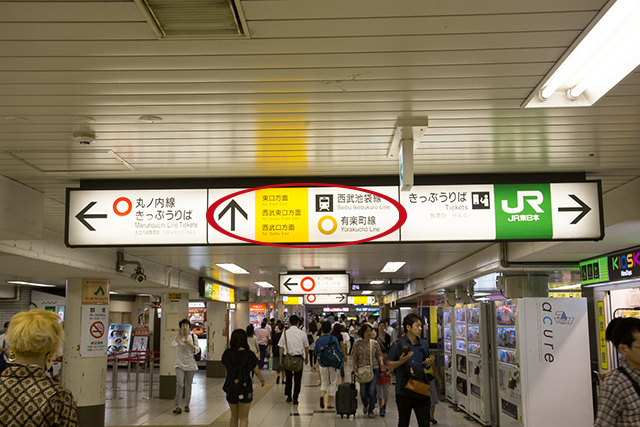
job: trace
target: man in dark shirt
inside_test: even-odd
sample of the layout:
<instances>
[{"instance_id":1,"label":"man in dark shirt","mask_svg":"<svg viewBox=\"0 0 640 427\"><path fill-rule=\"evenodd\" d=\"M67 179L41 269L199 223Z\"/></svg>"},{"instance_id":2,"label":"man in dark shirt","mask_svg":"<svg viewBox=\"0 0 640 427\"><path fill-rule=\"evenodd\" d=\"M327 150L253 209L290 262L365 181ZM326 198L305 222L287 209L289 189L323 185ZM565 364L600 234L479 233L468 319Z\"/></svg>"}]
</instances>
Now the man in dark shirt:
<instances>
[{"instance_id":1,"label":"man in dark shirt","mask_svg":"<svg viewBox=\"0 0 640 427\"><path fill-rule=\"evenodd\" d=\"M607 375L600 389L597 417L594 426L601 427L635 426L640 425L640 370L640 319L634 318L614 318L609 324L606 330L606 339L614 344L619 353L625 357L618 369L611 372Z\"/></svg>"},{"instance_id":2,"label":"man in dark shirt","mask_svg":"<svg viewBox=\"0 0 640 427\"><path fill-rule=\"evenodd\" d=\"M390 371L395 369L396 381L396 402L399 416L398 427L408 427L410 423L411 411L415 412L419 427L428 427L430 423L430 403L429 398L419 399L406 395L403 391L404 365L415 370L422 370L431 366L433 362L429 357L428 345L422 337L422 320L420 316L410 313L403 320L403 330L405 334L397 341L392 344L388 354L388 361L387 366ZM403 349L408 346L409 351L405 353Z\"/></svg>"}]
</instances>

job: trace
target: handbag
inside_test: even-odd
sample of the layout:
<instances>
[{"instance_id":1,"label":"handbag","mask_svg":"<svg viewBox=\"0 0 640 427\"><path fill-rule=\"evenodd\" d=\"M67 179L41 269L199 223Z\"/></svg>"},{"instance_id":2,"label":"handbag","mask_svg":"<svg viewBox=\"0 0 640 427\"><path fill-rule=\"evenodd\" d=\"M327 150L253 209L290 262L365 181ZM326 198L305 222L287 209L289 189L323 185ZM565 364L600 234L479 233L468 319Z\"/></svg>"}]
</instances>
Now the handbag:
<instances>
[{"instance_id":1,"label":"handbag","mask_svg":"<svg viewBox=\"0 0 640 427\"><path fill-rule=\"evenodd\" d=\"M370 340L370 364L360 367L356 369L356 380L360 383L369 383L373 380L374 376L372 365L373 342L374 341Z\"/></svg>"},{"instance_id":2,"label":"handbag","mask_svg":"<svg viewBox=\"0 0 640 427\"><path fill-rule=\"evenodd\" d=\"M198 344L197 344L195 340L195 337L192 333L192 340L194 344L197 348L197 352L194 353L194 357L195 361L200 361L202 357L202 351Z\"/></svg>"},{"instance_id":3,"label":"handbag","mask_svg":"<svg viewBox=\"0 0 640 427\"><path fill-rule=\"evenodd\" d=\"M430 389L429 384L424 373L424 368L415 371L413 367L409 368L408 369L405 363L401 387L402 393L417 400L425 400L429 398L430 394Z\"/></svg>"},{"instance_id":4,"label":"handbag","mask_svg":"<svg viewBox=\"0 0 640 427\"><path fill-rule=\"evenodd\" d=\"M288 353L284 356L283 367L287 370L294 372L302 371L304 364L304 358L300 355L291 355L289 351L286 330L284 333L285 341L285 345Z\"/></svg>"}]
</instances>

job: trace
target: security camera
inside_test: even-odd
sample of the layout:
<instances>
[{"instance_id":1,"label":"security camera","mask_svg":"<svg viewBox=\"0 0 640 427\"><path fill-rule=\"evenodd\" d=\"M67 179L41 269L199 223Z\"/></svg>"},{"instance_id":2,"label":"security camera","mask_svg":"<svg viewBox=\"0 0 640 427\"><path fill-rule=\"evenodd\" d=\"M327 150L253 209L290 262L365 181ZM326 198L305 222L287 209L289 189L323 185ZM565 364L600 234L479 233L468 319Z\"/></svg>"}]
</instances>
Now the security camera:
<instances>
[{"instance_id":1,"label":"security camera","mask_svg":"<svg viewBox=\"0 0 640 427\"><path fill-rule=\"evenodd\" d=\"M142 283L147 280L146 279L146 275L144 274L144 270L140 267L138 267L131 276L131 279L137 282L138 283Z\"/></svg>"}]
</instances>

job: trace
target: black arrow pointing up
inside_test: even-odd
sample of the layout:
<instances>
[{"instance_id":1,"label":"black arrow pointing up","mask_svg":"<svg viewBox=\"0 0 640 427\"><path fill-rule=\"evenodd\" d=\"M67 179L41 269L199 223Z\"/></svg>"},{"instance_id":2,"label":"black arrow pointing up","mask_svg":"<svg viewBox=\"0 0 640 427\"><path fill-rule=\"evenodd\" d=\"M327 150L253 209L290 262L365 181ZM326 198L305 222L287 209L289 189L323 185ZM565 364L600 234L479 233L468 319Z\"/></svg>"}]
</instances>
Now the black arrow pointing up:
<instances>
[{"instance_id":1,"label":"black arrow pointing up","mask_svg":"<svg viewBox=\"0 0 640 427\"><path fill-rule=\"evenodd\" d=\"M290 291L291 291L290 285L291 286L298 286L298 283L288 283L293 279L289 278L282 284Z\"/></svg>"},{"instance_id":2,"label":"black arrow pointing up","mask_svg":"<svg viewBox=\"0 0 640 427\"><path fill-rule=\"evenodd\" d=\"M235 231L235 211L237 210L240 214L244 216L245 219L249 219L247 213L239 206L235 200L233 200L219 213L218 220L219 220L225 215L227 211L231 210L231 231Z\"/></svg>"},{"instance_id":3,"label":"black arrow pointing up","mask_svg":"<svg viewBox=\"0 0 640 427\"><path fill-rule=\"evenodd\" d=\"M562 207L558 208L558 212L582 212L569 224L574 225L576 224L592 209L574 194L569 194L569 198L570 197L580 205L580 207Z\"/></svg>"},{"instance_id":4,"label":"black arrow pointing up","mask_svg":"<svg viewBox=\"0 0 640 427\"><path fill-rule=\"evenodd\" d=\"M88 230L92 231L96 231L94 227L89 224L85 219L106 219L108 214L85 214L98 202L92 201L75 216Z\"/></svg>"}]
</instances>

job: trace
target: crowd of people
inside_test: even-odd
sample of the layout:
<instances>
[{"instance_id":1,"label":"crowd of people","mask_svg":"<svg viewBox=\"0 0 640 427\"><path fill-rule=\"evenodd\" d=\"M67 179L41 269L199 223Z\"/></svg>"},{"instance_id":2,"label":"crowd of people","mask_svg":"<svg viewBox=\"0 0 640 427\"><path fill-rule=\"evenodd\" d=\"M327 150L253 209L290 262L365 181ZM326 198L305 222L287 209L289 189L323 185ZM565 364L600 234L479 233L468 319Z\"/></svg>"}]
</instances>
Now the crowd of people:
<instances>
[{"instance_id":1,"label":"crowd of people","mask_svg":"<svg viewBox=\"0 0 640 427\"><path fill-rule=\"evenodd\" d=\"M403 321L402 329L405 333L399 341L396 329L372 316L367 319L349 320L343 315L339 320L332 317L324 319L310 318L305 328L303 319L296 315L277 321L264 319L257 329L252 324L232 332L228 349L224 351L221 362L227 370L223 387L231 412L230 427L246 427L253 395L253 378L257 377L262 387L266 383L261 371L267 367L276 373L276 384L283 382L287 402L297 405L301 391L303 369L305 365L318 374L321 393L320 408L332 409L336 407L336 392L339 382L352 381L360 383L360 398L364 416L374 418L376 406L380 417L385 417L392 370L396 379L396 399L400 415L399 427L408 427L411 410L415 411L422 427L429 425L430 417L424 410L425 399L404 394L403 372L406 368L424 370L432 365L426 342L421 337L422 319L411 313ZM58 354L63 340L63 330L56 313L35 309L16 314L1 337L3 365L0 369L0 403L4 409L0 414L0 425L17 427L30 425L75 427L78 423L76 404L71 392L47 374L52 362ZM175 371L176 375L175 413L190 412L191 387L194 375L198 368L196 361L200 350L188 319L182 319L178 324L179 331L170 345L176 349ZM14 392L18 386L22 393Z\"/></svg>"}]
</instances>

